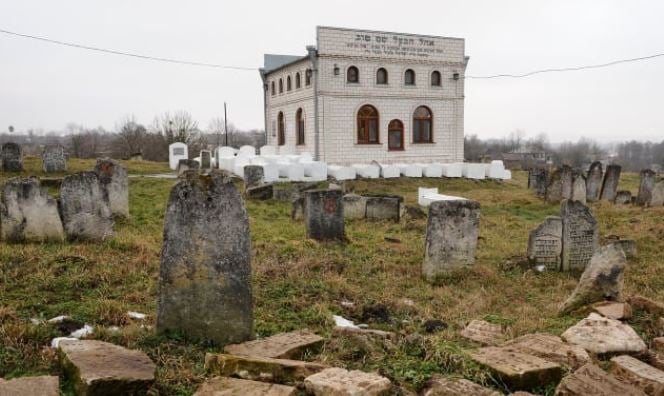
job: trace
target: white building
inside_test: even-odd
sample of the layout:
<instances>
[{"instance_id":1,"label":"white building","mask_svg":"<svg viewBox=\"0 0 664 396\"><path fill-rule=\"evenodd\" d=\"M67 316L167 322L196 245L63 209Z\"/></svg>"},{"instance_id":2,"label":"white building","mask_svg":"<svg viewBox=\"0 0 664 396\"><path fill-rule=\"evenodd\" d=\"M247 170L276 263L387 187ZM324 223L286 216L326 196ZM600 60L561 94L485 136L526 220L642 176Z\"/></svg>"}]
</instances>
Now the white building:
<instances>
[{"instance_id":1,"label":"white building","mask_svg":"<svg viewBox=\"0 0 664 396\"><path fill-rule=\"evenodd\" d=\"M463 161L464 119L464 74L469 58L464 55L464 39L325 27L317 27L317 46L308 46L306 56L265 55L265 64L261 71L264 85L266 144L280 146L294 146L296 152L311 152L316 159L336 164L366 163L374 160L384 163L407 162L450 162Z\"/></svg>"}]
</instances>

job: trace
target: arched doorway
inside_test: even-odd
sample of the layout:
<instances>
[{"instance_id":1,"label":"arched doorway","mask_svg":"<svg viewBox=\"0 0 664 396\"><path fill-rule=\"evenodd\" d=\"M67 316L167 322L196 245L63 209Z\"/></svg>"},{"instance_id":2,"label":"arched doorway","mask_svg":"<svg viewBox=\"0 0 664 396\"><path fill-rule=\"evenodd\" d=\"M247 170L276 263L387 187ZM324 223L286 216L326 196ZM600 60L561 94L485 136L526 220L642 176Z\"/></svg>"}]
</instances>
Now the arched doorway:
<instances>
[{"instance_id":1,"label":"arched doorway","mask_svg":"<svg viewBox=\"0 0 664 396\"><path fill-rule=\"evenodd\" d=\"M285 145L285 125L284 116L283 112L279 112L278 117L278 145L281 146Z\"/></svg>"},{"instance_id":2,"label":"arched doorway","mask_svg":"<svg viewBox=\"0 0 664 396\"><path fill-rule=\"evenodd\" d=\"M404 150L404 129L403 124L399 119L395 119L389 122L388 129L388 151L399 151Z\"/></svg>"}]
</instances>

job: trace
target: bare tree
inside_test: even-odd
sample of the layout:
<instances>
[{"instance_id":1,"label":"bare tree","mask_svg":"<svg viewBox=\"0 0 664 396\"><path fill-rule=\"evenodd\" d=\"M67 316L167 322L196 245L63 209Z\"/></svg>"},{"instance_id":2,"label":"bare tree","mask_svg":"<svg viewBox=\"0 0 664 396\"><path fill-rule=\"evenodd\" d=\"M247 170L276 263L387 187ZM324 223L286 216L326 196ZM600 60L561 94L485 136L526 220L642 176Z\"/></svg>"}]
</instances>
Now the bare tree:
<instances>
[{"instance_id":1,"label":"bare tree","mask_svg":"<svg viewBox=\"0 0 664 396\"><path fill-rule=\"evenodd\" d=\"M134 115L126 115L116 126L118 136L118 139L121 145L123 156L129 156L141 152L147 132L145 127L137 122Z\"/></svg>"},{"instance_id":2,"label":"bare tree","mask_svg":"<svg viewBox=\"0 0 664 396\"><path fill-rule=\"evenodd\" d=\"M214 143L215 141L216 146L226 145L226 138L225 123L224 119L220 117L216 117L209 122L207 132L210 134L215 136Z\"/></svg>"},{"instance_id":3,"label":"bare tree","mask_svg":"<svg viewBox=\"0 0 664 396\"><path fill-rule=\"evenodd\" d=\"M194 141L199 133L198 124L188 112L184 111L178 111L174 113L167 112L155 118L154 125L154 129L163 135L168 145L175 142L182 142L188 144Z\"/></svg>"}]
</instances>

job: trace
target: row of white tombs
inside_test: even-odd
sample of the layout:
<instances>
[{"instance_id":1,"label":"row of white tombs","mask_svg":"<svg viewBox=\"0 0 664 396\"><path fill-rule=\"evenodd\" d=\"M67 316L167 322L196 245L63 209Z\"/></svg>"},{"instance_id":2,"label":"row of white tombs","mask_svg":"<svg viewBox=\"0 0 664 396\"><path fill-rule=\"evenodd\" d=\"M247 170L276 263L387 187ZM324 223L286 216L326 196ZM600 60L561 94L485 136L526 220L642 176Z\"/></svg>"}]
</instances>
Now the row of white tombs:
<instances>
[{"instance_id":1,"label":"row of white tombs","mask_svg":"<svg viewBox=\"0 0 664 396\"><path fill-rule=\"evenodd\" d=\"M239 149L226 146L221 146L213 150L201 150L199 156L193 159L201 169L218 168L232 173L240 177L244 177L244 167L248 165L260 165L264 169L264 182L287 181L323 181L330 177L339 180L352 180L358 178L398 178L403 176L419 178L424 177L441 177L479 179L511 179L511 172L505 169L502 161L493 161L489 163L406 163L383 164L375 161L370 163L354 164L349 166L329 165L322 161L315 161L310 153L296 153L294 146L262 146L257 155L254 146L243 146ZM169 165L172 170L177 170L181 160L188 160L187 144L177 142L169 145Z\"/></svg>"}]
</instances>

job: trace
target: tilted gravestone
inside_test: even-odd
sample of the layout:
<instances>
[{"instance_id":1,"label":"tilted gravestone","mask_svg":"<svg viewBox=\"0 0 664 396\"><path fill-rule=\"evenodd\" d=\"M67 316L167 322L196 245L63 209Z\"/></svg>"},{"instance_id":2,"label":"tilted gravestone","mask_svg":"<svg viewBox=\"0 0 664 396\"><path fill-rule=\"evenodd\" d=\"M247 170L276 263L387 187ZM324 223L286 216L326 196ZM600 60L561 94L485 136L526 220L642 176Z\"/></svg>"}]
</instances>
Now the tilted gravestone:
<instances>
[{"instance_id":1,"label":"tilted gravestone","mask_svg":"<svg viewBox=\"0 0 664 396\"><path fill-rule=\"evenodd\" d=\"M640 172L640 183L637 197L636 198L636 204L639 206L649 206L652 198L652 193L655 186L656 174L655 172L649 169L645 169Z\"/></svg>"},{"instance_id":2,"label":"tilted gravestone","mask_svg":"<svg viewBox=\"0 0 664 396\"><path fill-rule=\"evenodd\" d=\"M555 271L559 271L561 267L562 239L562 218L555 216L548 216L540 226L530 232L529 236L527 257L533 265L544 265L548 270Z\"/></svg>"},{"instance_id":3,"label":"tilted gravestone","mask_svg":"<svg viewBox=\"0 0 664 396\"><path fill-rule=\"evenodd\" d=\"M560 169L561 169L561 194L563 199L571 199L573 194L574 171L571 167L567 165L563 165Z\"/></svg>"},{"instance_id":4,"label":"tilted gravestone","mask_svg":"<svg viewBox=\"0 0 664 396\"><path fill-rule=\"evenodd\" d=\"M626 190L621 190L616 193L615 198L614 200L615 204L630 204L632 201L632 195L630 191Z\"/></svg>"},{"instance_id":5,"label":"tilted gravestone","mask_svg":"<svg viewBox=\"0 0 664 396\"><path fill-rule=\"evenodd\" d=\"M562 270L566 271L573 270L584 270L589 262L592 256L597 249L599 244L599 236L598 225L589 208L580 202L569 200L564 200L561 205L561 215L563 227L562 252Z\"/></svg>"},{"instance_id":6,"label":"tilted gravestone","mask_svg":"<svg viewBox=\"0 0 664 396\"><path fill-rule=\"evenodd\" d=\"M427 224L425 247L425 256L423 264L423 276L430 281L434 281L438 276L455 269L466 267L474 264L476 247L479 235L480 203L470 200L445 200L433 202L430 207Z\"/></svg>"},{"instance_id":7,"label":"tilted gravestone","mask_svg":"<svg viewBox=\"0 0 664 396\"><path fill-rule=\"evenodd\" d=\"M41 187L39 179L34 177L26 178L17 177L8 180L5 184L2 191L2 203L0 207L0 225L1 239L5 241L17 242L32 241L38 242L49 241L64 241L64 231L58 208L57 201L48 194L47 188Z\"/></svg>"},{"instance_id":8,"label":"tilted gravestone","mask_svg":"<svg viewBox=\"0 0 664 396\"><path fill-rule=\"evenodd\" d=\"M8 142L3 145L0 150L0 155L2 168L1 169L6 172L19 172L23 171L23 166L22 149L20 145L12 142Z\"/></svg>"},{"instance_id":9,"label":"tilted gravestone","mask_svg":"<svg viewBox=\"0 0 664 396\"><path fill-rule=\"evenodd\" d=\"M573 191L573 171L571 167L567 165L563 165L552 172L548 181L547 184L545 196L545 201L549 203L558 203L564 199L571 199Z\"/></svg>"},{"instance_id":10,"label":"tilted gravestone","mask_svg":"<svg viewBox=\"0 0 664 396\"><path fill-rule=\"evenodd\" d=\"M586 187L587 183L585 177L580 174L575 174L574 176L572 188L572 194L571 199L582 202L584 204L586 204L587 194Z\"/></svg>"},{"instance_id":11,"label":"tilted gravestone","mask_svg":"<svg viewBox=\"0 0 664 396\"><path fill-rule=\"evenodd\" d=\"M211 169L211 152L208 150L201 150L200 153L201 169Z\"/></svg>"},{"instance_id":12,"label":"tilted gravestone","mask_svg":"<svg viewBox=\"0 0 664 396\"><path fill-rule=\"evenodd\" d=\"M664 180L663 180L656 183L653 189L650 204L651 207L659 207L664 205Z\"/></svg>"},{"instance_id":13,"label":"tilted gravestone","mask_svg":"<svg viewBox=\"0 0 664 396\"><path fill-rule=\"evenodd\" d=\"M57 145L46 145L42 153L42 166L45 173L59 172L63 172L67 170L67 160L64 147L61 145L55 144Z\"/></svg>"},{"instance_id":14,"label":"tilted gravestone","mask_svg":"<svg viewBox=\"0 0 664 396\"><path fill-rule=\"evenodd\" d=\"M249 189L253 187L257 187L264 184L264 171L263 166L259 165L246 165L244 168L244 177L245 189Z\"/></svg>"},{"instance_id":15,"label":"tilted gravestone","mask_svg":"<svg viewBox=\"0 0 664 396\"><path fill-rule=\"evenodd\" d=\"M621 165L609 165L606 170L602 186L601 195L600 199L606 201L614 202L620 178L621 170Z\"/></svg>"},{"instance_id":16,"label":"tilted gravestone","mask_svg":"<svg viewBox=\"0 0 664 396\"><path fill-rule=\"evenodd\" d=\"M218 344L239 343L253 338L253 314L251 280L251 240L248 217L243 200L229 177L220 171L214 170L208 175L199 175L188 171L171 191L166 210L164 226L164 240L161 252L161 260L157 314L157 327L160 332L177 331L192 339L211 341Z\"/></svg>"},{"instance_id":17,"label":"tilted gravestone","mask_svg":"<svg viewBox=\"0 0 664 396\"><path fill-rule=\"evenodd\" d=\"M111 159L106 158L104 159L98 159L95 167L95 171L100 181L104 195L108 202L113 216L127 218L129 217L129 188L127 172L125 168L118 162Z\"/></svg>"},{"instance_id":18,"label":"tilted gravestone","mask_svg":"<svg viewBox=\"0 0 664 396\"><path fill-rule=\"evenodd\" d=\"M343 192L339 190L313 190L305 192L304 209L304 215L307 237L316 240L345 240L344 207L342 202Z\"/></svg>"},{"instance_id":19,"label":"tilted gravestone","mask_svg":"<svg viewBox=\"0 0 664 396\"><path fill-rule=\"evenodd\" d=\"M547 183L549 176L549 170L545 167L533 167L535 168L530 168L529 173L528 187L533 190L539 196L545 195L546 191Z\"/></svg>"},{"instance_id":20,"label":"tilted gravestone","mask_svg":"<svg viewBox=\"0 0 664 396\"><path fill-rule=\"evenodd\" d=\"M113 228L112 213L97 174L93 172L80 172L64 177L60 191L60 212L66 234L70 240L103 240L113 235Z\"/></svg>"},{"instance_id":21,"label":"tilted gravestone","mask_svg":"<svg viewBox=\"0 0 664 396\"><path fill-rule=\"evenodd\" d=\"M586 182L586 193L587 201L592 202L600 200L600 194L602 185L603 175L603 168L601 162L597 161L592 163L588 171Z\"/></svg>"}]
</instances>

